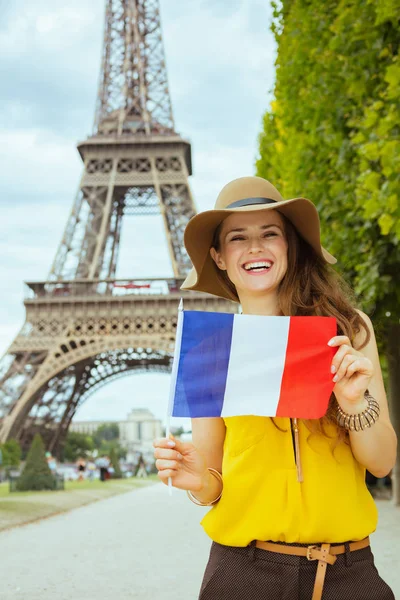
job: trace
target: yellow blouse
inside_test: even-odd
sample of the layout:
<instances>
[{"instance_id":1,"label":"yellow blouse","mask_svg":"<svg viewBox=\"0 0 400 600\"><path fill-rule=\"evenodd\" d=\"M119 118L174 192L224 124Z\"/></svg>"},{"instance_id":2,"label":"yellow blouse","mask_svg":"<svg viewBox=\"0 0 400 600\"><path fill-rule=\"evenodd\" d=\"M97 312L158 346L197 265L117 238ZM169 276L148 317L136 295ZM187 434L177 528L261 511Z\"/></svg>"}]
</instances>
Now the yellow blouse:
<instances>
[{"instance_id":1,"label":"yellow blouse","mask_svg":"<svg viewBox=\"0 0 400 600\"><path fill-rule=\"evenodd\" d=\"M311 434L302 421L299 421L300 453L304 482L298 482L290 418L275 418L275 423L286 432L279 431L268 417L242 416L225 418L226 430L223 464L223 475L224 487L221 499L206 515L201 522L206 533L215 541L224 545L245 546L255 539L291 543L331 543L362 539L375 531L377 523L377 511L374 501L365 484L365 470L355 459L349 445L340 443L332 454L337 430L334 424L325 429L332 438L328 439L320 434Z\"/></svg>"}]
</instances>

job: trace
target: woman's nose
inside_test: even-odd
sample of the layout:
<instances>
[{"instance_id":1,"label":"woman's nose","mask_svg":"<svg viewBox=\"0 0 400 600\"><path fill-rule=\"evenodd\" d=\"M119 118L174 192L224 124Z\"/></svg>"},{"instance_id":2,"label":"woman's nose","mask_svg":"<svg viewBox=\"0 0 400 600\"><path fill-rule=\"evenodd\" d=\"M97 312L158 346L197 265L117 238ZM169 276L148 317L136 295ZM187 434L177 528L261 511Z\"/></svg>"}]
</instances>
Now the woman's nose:
<instances>
[{"instance_id":1,"label":"woman's nose","mask_svg":"<svg viewBox=\"0 0 400 600\"><path fill-rule=\"evenodd\" d=\"M261 240L258 238L254 238L249 240L249 251L252 252L256 252L262 250L263 248Z\"/></svg>"}]
</instances>

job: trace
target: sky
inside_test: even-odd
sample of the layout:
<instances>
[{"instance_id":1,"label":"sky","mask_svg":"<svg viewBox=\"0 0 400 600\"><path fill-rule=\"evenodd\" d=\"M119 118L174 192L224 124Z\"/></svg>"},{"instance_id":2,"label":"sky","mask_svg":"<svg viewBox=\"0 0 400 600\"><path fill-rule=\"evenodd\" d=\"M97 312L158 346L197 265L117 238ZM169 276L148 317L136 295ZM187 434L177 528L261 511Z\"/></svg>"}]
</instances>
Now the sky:
<instances>
[{"instance_id":1,"label":"sky","mask_svg":"<svg viewBox=\"0 0 400 600\"><path fill-rule=\"evenodd\" d=\"M0 43L0 76L3 83L0 94L0 355L4 354L24 322L24 281L44 281L47 277L70 211L82 171L82 163L75 145L92 133L103 36L105 0L70 0L67 4L46 0L1 2ZM272 10L267 0L160 0L163 36L171 98L177 131L192 144L193 174L190 181L198 211L211 209L222 186L237 177L254 174L258 135L261 129L263 114L271 101L274 78L275 45L270 28ZM132 375L109 383L93 394L77 412L75 420L122 420L132 408L148 407L158 418L165 419L170 377L162 374ZM160 217L137 217L124 223L117 277L162 277L172 275Z\"/></svg>"}]
</instances>

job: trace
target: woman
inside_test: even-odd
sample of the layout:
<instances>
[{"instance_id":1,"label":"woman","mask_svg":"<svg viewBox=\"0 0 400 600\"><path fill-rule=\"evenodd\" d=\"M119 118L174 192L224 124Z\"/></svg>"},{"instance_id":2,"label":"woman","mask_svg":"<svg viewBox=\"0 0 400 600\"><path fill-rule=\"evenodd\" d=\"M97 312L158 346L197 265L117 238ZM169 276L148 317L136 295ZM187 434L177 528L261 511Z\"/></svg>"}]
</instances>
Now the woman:
<instances>
[{"instance_id":1,"label":"woman","mask_svg":"<svg viewBox=\"0 0 400 600\"><path fill-rule=\"evenodd\" d=\"M185 244L194 266L182 288L208 292L240 303L243 314L264 315L320 315L336 317L338 332L329 344L337 349L331 368L334 388L327 413L323 419L305 422L287 418L241 417L192 419L193 444L167 439L154 441L156 465L163 483L170 477L174 486L188 491L189 498L197 504L212 507L201 523L213 542L199 597L203 600L251 600L260 599L343 600L394 599L393 593L377 573L368 538L377 526L377 509L365 483L365 468L378 477L384 476L394 467L396 452L396 436L390 421L373 329L368 317L353 307L340 279L330 266L337 260L321 246L318 214L313 204L304 198L284 200L272 184L258 177L245 177L230 182L220 193L214 210L195 215L185 230Z\"/></svg>"}]
</instances>

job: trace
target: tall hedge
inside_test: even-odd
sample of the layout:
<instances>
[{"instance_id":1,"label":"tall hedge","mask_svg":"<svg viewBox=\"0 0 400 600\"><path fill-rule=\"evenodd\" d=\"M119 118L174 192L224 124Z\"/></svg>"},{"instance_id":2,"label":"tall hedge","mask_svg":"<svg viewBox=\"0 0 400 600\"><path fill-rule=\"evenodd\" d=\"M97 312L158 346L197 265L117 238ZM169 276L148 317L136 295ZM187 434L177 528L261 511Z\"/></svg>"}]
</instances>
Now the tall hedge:
<instances>
[{"instance_id":1,"label":"tall hedge","mask_svg":"<svg viewBox=\"0 0 400 600\"><path fill-rule=\"evenodd\" d=\"M381 348L386 354L389 366L392 418L400 435L400 353L399 349L400 261L400 62L399 54L400 34L400 0L284 0L274 4L273 30L277 43L276 78L273 100L263 119L263 128L259 140L259 157L256 164L257 173L275 183L286 198L302 195L313 200L320 212L324 244L338 259L338 268L355 290L361 306L372 318L381 338Z\"/></svg>"},{"instance_id":2,"label":"tall hedge","mask_svg":"<svg viewBox=\"0 0 400 600\"><path fill-rule=\"evenodd\" d=\"M123 476L119 462L116 448L112 448L110 454L110 460L111 464L114 469L113 478L118 479L123 477Z\"/></svg>"},{"instance_id":3,"label":"tall hedge","mask_svg":"<svg viewBox=\"0 0 400 600\"><path fill-rule=\"evenodd\" d=\"M26 491L31 490L35 491L44 490L55 490L55 480L48 465L45 454L44 444L40 435L36 434L34 438L30 449L28 453L24 469L19 478L17 484L17 489L20 491Z\"/></svg>"}]
</instances>

